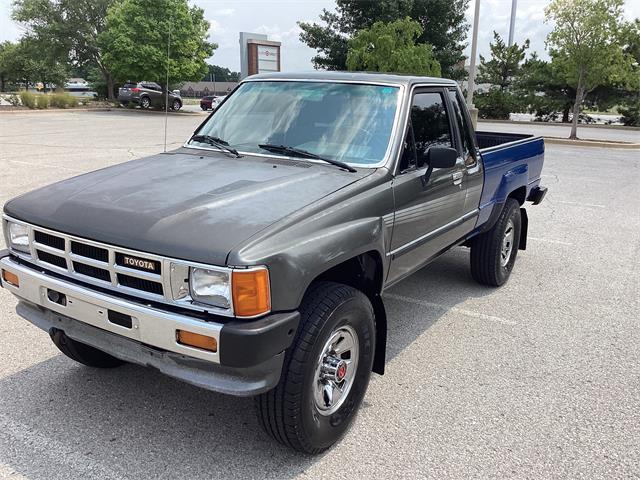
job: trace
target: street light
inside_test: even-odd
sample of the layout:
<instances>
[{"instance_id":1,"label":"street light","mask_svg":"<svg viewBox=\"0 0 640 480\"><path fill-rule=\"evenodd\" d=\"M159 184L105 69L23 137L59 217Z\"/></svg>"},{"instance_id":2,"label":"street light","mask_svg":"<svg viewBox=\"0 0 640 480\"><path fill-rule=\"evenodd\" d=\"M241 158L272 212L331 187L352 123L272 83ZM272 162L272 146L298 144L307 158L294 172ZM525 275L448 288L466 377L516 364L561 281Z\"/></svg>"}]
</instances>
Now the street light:
<instances>
[{"instance_id":1,"label":"street light","mask_svg":"<svg viewBox=\"0 0 640 480\"><path fill-rule=\"evenodd\" d=\"M477 120L478 112L473 103L473 94L475 86L476 63L478 28L480 5L480 0L475 0L475 6L472 39L472 46L470 62L469 77L467 89L467 103L472 119L474 127L477 125Z\"/></svg>"}]
</instances>

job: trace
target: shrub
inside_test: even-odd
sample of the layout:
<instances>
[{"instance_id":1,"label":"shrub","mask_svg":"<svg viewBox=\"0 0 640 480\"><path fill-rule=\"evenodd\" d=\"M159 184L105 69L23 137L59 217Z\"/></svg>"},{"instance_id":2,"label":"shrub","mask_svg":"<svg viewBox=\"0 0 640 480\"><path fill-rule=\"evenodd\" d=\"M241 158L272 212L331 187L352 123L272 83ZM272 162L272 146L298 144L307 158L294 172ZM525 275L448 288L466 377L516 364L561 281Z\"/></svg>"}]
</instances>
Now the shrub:
<instances>
[{"instance_id":1,"label":"shrub","mask_svg":"<svg viewBox=\"0 0 640 480\"><path fill-rule=\"evenodd\" d=\"M41 95L36 95L37 104L37 108L40 109L45 109L49 108L50 100L49 95L43 94L39 94Z\"/></svg>"},{"instance_id":2,"label":"shrub","mask_svg":"<svg viewBox=\"0 0 640 480\"><path fill-rule=\"evenodd\" d=\"M50 95L51 99L51 106L58 108L69 108L76 107L78 104L77 98L67 93L55 93Z\"/></svg>"},{"instance_id":3,"label":"shrub","mask_svg":"<svg viewBox=\"0 0 640 480\"><path fill-rule=\"evenodd\" d=\"M32 93L25 91L21 92L20 93L20 97L22 105L31 109L37 108L36 107L36 95Z\"/></svg>"}]
</instances>

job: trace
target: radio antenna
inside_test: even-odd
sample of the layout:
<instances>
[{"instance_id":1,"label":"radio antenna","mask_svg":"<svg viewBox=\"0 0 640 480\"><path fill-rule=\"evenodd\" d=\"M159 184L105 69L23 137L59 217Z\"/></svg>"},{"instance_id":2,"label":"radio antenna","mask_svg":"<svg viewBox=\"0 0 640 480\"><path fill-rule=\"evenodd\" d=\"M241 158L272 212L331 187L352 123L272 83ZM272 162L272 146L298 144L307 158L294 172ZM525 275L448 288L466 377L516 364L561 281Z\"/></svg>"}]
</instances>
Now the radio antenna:
<instances>
[{"instance_id":1,"label":"radio antenna","mask_svg":"<svg viewBox=\"0 0 640 480\"><path fill-rule=\"evenodd\" d=\"M170 27L168 32L167 51L166 74L165 97L165 113L164 136L164 151L166 154L167 148L167 133L168 115L169 103L168 105L169 97L169 67L170 51L171 31Z\"/></svg>"}]
</instances>

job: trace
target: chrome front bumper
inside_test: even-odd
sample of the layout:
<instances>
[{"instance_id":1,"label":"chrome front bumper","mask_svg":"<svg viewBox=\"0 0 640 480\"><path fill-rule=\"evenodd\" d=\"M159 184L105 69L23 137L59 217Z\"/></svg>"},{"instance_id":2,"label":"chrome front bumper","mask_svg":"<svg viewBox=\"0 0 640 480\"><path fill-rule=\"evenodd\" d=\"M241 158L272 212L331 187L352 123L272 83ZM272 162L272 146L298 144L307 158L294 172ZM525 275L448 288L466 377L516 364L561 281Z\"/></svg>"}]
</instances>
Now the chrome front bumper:
<instances>
[{"instance_id":1,"label":"chrome front bumper","mask_svg":"<svg viewBox=\"0 0 640 480\"><path fill-rule=\"evenodd\" d=\"M0 267L18 276L20 280L19 288L5 282L1 285L20 299L90 325L160 349L219 364L220 354L220 334L222 324L201 321L189 316L171 313L137 304L63 281L19 264L7 256L0 260ZM192 348L176 342L176 330L185 330L213 337L218 343L218 352L213 352ZM127 328L112 322L108 319L108 310L131 316L133 327ZM51 301L48 296L48 289L66 295L66 306Z\"/></svg>"},{"instance_id":2,"label":"chrome front bumper","mask_svg":"<svg viewBox=\"0 0 640 480\"><path fill-rule=\"evenodd\" d=\"M275 314L253 321L231 321L225 324L200 320L191 316L168 312L95 291L57 278L19 263L7 255L7 251L0 251L0 268L19 276L19 288L1 279L1 285L20 300L16 310L19 315L45 331L62 330L71 338L95 347L125 361L155 368L168 375L209 390L240 396L250 396L268 391L278 383L284 358L284 351L290 344L299 321L299 312ZM185 330L216 338L219 350L215 353L179 344L176 340L176 330ZM124 327L109 320L109 311L131 316L132 328ZM49 289L66 297L66 306L50 300Z\"/></svg>"}]
</instances>

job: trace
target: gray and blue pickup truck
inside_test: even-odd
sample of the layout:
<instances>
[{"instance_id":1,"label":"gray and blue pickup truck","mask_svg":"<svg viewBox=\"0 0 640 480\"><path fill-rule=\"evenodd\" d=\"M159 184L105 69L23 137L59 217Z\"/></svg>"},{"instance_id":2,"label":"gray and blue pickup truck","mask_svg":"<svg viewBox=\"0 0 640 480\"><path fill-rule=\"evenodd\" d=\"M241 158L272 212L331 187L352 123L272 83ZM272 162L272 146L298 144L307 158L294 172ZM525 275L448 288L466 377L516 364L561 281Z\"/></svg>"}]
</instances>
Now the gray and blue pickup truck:
<instances>
[{"instance_id":1,"label":"gray and blue pickup truck","mask_svg":"<svg viewBox=\"0 0 640 480\"><path fill-rule=\"evenodd\" d=\"M471 273L478 282L495 288L510 277L518 250L526 247L528 221L524 202L540 203L547 190L540 185L544 149L541 137L475 132L457 83L446 79L374 74L319 72L304 75L274 74L252 76L241 83L177 150L128 162L72 178L17 197L4 205L3 228L8 249L0 252L1 284L18 298L17 313L46 332L65 355L90 367L115 367L127 362L154 367L166 374L210 390L238 396L254 396L260 422L274 439L302 452L317 453L329 448L345 433L365 395L371 372L384 373L387 331L395 322L387 318L381 294L452 247L469 246Z\"/></svg>"}]
</instances>

